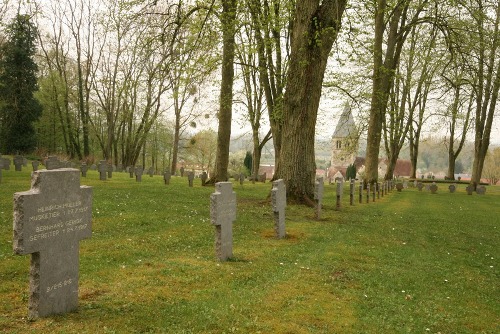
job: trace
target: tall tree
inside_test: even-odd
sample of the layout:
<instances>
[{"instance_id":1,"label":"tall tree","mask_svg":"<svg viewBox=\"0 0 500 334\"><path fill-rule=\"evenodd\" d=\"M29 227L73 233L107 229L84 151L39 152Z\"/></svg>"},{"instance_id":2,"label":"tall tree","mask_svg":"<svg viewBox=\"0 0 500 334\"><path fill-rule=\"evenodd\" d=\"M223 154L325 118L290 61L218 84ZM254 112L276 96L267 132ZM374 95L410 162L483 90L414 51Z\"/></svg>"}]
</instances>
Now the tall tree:
<instances>
[{"instance_id":1,"label":"tall tree","mask_svg":"<svg viewBox=\"0 0 500 334\"><path fill-rule=\"evenodd\" d=\"M235 39L237 0L222 0L222 8L221 21L223 40L222 67L221 83L219 104L217 142L217 148L214 172L208 183L214 183L228 180L229 147L230 143L231 131L233 93L234 71L235 47Z\"/></svg>"},{"instance_id":2,"label":"tall tree","mask_svg":"<svg viewBox=\"0 0 500 334\"><path fill-rule=\"evenodd\" d=\"M30 16L18 14L7 28L7 41L1 46L2 50L0 62L0 131L1 149L7 153L27 153L34 149L36 143L35 132L33 122L39 118L42 110L40 105L33 95L38 88L36 75L38 68L34 60L36 49L37 29L31 21Z\"/></svg>"},{"instance_id":3,"label":"tall tree","mask_svg":"<svg viewBox=\"0 0 500 334\"><path fill-rule=\"evenodd\" d=\"M297 1L295 8L295 14L292 31L290 60L284 97L282 135L283 140L280 155L280 162L276 170L276 178L282 178L286 181L287 197L300 203L312 205L316 169L314 143L316 122L324 74L330 51L338 35L347 0L309 0L307 1Z\"/></svg>"}]
</instances>

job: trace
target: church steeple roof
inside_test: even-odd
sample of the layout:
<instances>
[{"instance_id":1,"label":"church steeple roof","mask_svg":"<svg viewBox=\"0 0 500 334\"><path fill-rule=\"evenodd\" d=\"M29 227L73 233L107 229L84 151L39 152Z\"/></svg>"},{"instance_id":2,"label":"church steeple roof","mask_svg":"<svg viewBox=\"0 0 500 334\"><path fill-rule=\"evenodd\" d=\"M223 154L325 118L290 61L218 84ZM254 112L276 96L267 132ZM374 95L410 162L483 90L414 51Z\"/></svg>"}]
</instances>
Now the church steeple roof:
<instances>
[{"instance_id":1,"label":"church steeple roof","mask_svg":"<svg viewBox=\"0 0 500 334\"><path fill-rule=\"evenodd\" d=\"M350 106L346 106L343 111L340 117L334 132L333 138L338 138L355 137L357 134L356 126L353 118Z\"/></svg>"}]
</instances>

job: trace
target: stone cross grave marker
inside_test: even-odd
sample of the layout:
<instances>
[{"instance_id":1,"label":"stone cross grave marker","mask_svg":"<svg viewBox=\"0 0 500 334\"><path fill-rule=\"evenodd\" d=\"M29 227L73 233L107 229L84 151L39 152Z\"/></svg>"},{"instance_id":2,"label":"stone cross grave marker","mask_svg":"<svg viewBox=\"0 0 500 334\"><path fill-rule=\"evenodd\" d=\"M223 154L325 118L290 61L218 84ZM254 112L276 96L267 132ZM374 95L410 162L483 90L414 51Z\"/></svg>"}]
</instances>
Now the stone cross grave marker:
<instances>
[{"instance_id":1,"label":"stone cross grave marker","mask_svg":"<svg viewBox=\"0 0 500 334\"><path fill-rule=\"evenodd\" d=\"M450 184L448 188L449 188L450 193L454 193L456 190L456 185L454 184Z\"/></svg>"},{"instance_id":2,"label":"stone cross grave marker","mask_svg":"<svg viewBox=\"0 0 500 334\"><path fill-rule=\"evenodd\" d=\"M359 186L359 201L360 205L362 203L363 191L363 182L361 179Z\"/></svg>"},{"instance_id":3,"label":"stone cross grave marker","mask_svg":"<svg viewBox=\"0 0 500 334\"><path fill-rule=\"evenodd\" d=\"M92 199L92 188L87 186L80 186L80 172L76 169L58 169L35 171L32 176L31 190L14 194L14 220L13 227L14 231L13 248L15 253L19 255L31 254L30 283L30 289L28 315L30 319L48 316L54 314L62 314L75 310L78 302L79 256L79 241L91 237Z\"/></svg>"},{"instance_id":4,"label":"stone cross grave marker","mask_svg":"<svg viewBox=\"0 0 500 334\"><path fill-rule=\"evenodd\" d=\"M479 195L485 195L486 191L486 187L482 185L483 186L478 186L476 189L476 193Z\"/></svg>"},{"instance_id":5,"label":"stone cross grave marker","mask_svg":"<svg viewBox=\"0 0 500 334\"><path fill-rule=\"evenodd\" d=\"M114 169L112 164L110 163L108 163L107 166L107 178L112 178L113 169Z\"/></svg>"},{"instance_id":6,"label":"stone cross grave marker","mask_svg":"<svg viewBox=\"0 0 500 334\"><path fill-rule=\"evenodd\" d=\"M343 182L339 180L340 181L336 181L336 210L340 210L341 206L341 200L343 189Z\"/></svg>"},{"instance_id":7,"label":"stone cross grave marker","mask_svg":"<svg viewBox=\"0 0 500 334\"><path fill-rule=\"evenodd\" d=\"M367 183L366 190L366 201L367 205L369 203L370 195L370 183Z\"/></svg>"},{"instance_id":8,"label":"stone cross grave marker","mask_svg":"<svg viewBox=\"0 0 500 334\"><path fill-rule=\"evenodd\" d=\"M421 191L422 191L423 187L423 183L422 182L418 182L417 185L418 190Z\"/></svg>"},{"instance_id":9,"label":"stone cross grave marker","mask_svg":"<svg viewBox=\"0 0 500 334\"><path fill-rule=\"evenodd\" d=\"M40 162L35 160L36 161L32 161L32 164L33 172L38 170L38 169Z\"/></svg>"},{"instance_id":10,"label":"stone cross grave marker","mask_svg":"<svg viewBox=\"0 0 500 334\"><path fill-rule=\"evenodd\" d=\"M24 158L22 156L18 155L16 155L13 160L14 161L15 171L22 171L22 167L24 163Z\"/></svg>"},{"instance_id":11,"label":"stone cross grave marker","mask_svg":"<svg viewBox=\"0 0 500 334\"><path fill-rule=\"evenodd\" d=\"M215 184L215 192L211 194L211 207L210 205L211 222L215 227L215 249L216 255L219 260L224 261L232 257L232 226L233 222L236 218L236 195L232 188L232 182L219 182Z\"/></svg>"},{"instance_id":12,"label":"stone cross grave marker","mask_svg":"<svg viewBox=\"0 0 500 334\"><path fill-rule=\"evenodd\" d=\"M427 184L425 185L426 191L430 191L430 184Z\"/></svg>"},{"instance_id":13,"label":"stone cross grave marker","mask_svg":"<svg viewBox=\"0 0 500 334\"><path fill-rule=\"evenodd\" d=\"M169 185L170 183L171 178L171 174L170 170L166 170L163 175L164 183L165 185Z\"/></svg>"},{"instance_id":14,"label":"stone cross grave marker","mask_svg":"<svg viewBox=\"0 0 500 334\"><path fill-rule=\"evenodd\" d=\"M434 182L429 188L432 194L436 194L438 189L438 187Z\"/></svg>"},{"instance_id":15,"label":"stone cross grave marker","mask_svg":"<svg viewBox=\"0 0 500 334\"><path fill-rule=\"evenodd\" d=\"M105 180L107 179L106 175L108 167L107 166L107 162L105 160L101 160L98 166L99 176L100 174L100 180Z\"/></svg>"},{"instance_id":16,"label":"stone cross grave marker","mask_svg":"<svg viewBox=\"0 0 500 334\"><path fill-rule=\"evenodd\" d=\"M468 195L472 195L474 190L472 186L470 185L469 184L466 188L466 191Z\"/></svg>"},{"instance_id":17,"label":"stone cross grave marker","mask_svg":"<svg viewBox=\"0 0 500 334\"><path fill-rule=\"evenodd\" d=\"M315 184L314 195L314 199L317 201L316 206L316 215L317 219L321 219L322 202L323 198L324 190L324 178L320 177L316 179Z\"/></svg>"},{"instance_id":18,"label":"stone cross grave marker","mask_svg":"<svg viewBox=\"0 0 500 334\"><path fill-rule=\"evenodd\" d=\"M134 166L129 166L128 165L127 170L129 173L130 178L134 178L135 170Z\"/></svg>"},{"instance_id":19,"label":"stone cross grave marker","mask_svg":"<svg viewBox=\"0 0 500 334\"><path fill-rule=\"evenodd\" d=\"M189 187L193 187L194 176L194 172L190 171L189 173L188 171L188 175L187 173Z\"/></svg>"},{"instance_id":20,"label":"stone cross grave marker","mask_svg":"<svg viewBox=\"0 0 500 334\"><path fill-rule=\"evenodd\" d=\"M87 175L88 167L86 163L84 162L83 162L80 167L81 175L82 177L86 177Z\"/></svg>"},{"instance_id":21,"label":"stone cross grave marker","mask_svg":"<svg viewBox=\"0 0 500 334\"><path fill-rule=\"evenodd\" d=\"M240 173L239 177L239 181L240 185L243 185L245 178L245 174L241 173Z\"/></svg>"},{"instance_id":22,"label":"stone cross grave marker","mask_svg":"<svg viewBox=\"0 0 500 334\"><path fill-rule=\"evenodd\" d=\"M372 202L375 202L376 194L377 183L373 183L372 196Z\"/></svg>"},{"instance_id":23,"label":"stone cross grave marker","mask_svg":"<svg viewBox=\"0 0 500 334\"><path fill-rule=\"evenodd\" d=\"M272 210L274 214L274 228L275 234L278 239L284 238L286 234L285 229L285 219L286 197L286 189L284 181L281 179L273 181L273 187L271 191L272 203Z\"/></svg>"},{"instance_id":24,"label":"stone cross grave marker","mask_svg":"<svg viewBox=\"0 0 500 334\"><path fill-rule=\"evenodd\" d=\"M140 166L136 166L134 169L136 180L136 182L142 182L143 169L142 165L138 165Z\"/></svg>"},{"instance_id":25,"label":"stone cross grave marker","mask_svg":"<svg viewBox=\"0 0 500 334\"><path fill-rule=\"evenodd\" d=\"M396 184L396 188L398 192L401 192L404 187L403 183L399 182Z\"/></svg>"},{"instance_id":26,"label":"stone cross grave marker","mask_svg":"<svg viewBox=\"0 0 500 334\"><path fill-rule=\"evenodd\" d=\"M204 170L203 173L202 172L200 179L201 177L201 185L204 186L205 186L206 182L208 178L208 175Z\"/></svg>"},{"instance_id":27,"label":"stone cross grave marker","mask_svg":"<svg viewBox=\"0 0 500 334\"><path fill-rule=\"evenodd\" d=\"M355 181L356 180L352 179L350 181L350 190L349 188L350 192L349 191L350 195L350 204L351 206L354 205L354 199L355 185Z\"/></svg>"}]
</instances>

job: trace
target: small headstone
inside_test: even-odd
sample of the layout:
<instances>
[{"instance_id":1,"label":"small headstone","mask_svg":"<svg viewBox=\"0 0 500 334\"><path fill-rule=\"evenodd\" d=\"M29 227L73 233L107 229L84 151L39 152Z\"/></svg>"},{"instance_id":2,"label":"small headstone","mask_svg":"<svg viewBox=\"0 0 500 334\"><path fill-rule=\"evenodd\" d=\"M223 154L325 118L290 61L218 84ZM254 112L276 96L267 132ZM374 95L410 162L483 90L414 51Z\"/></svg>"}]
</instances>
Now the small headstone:
<instances>
[{"instance_id":1,"label":"small headstone","mask_svg":"<svg viewBox=\"0 0 500 334\"><path fill-rule=\"evenodd\" d=\"M419 191L423 191L422 190L424 186L422 182L417 182L417 187Z\"/></svg>"},{"instance_id":2,"label":"small headstone","mask_svg":"<svg viewBox=\"0 0 500 334\"><path fill-rule=\"evenodd\" d=\"M142 182L143 169L142 165L138 165L140 166L136 166L134 169L136 180L136 182Z\"/></svg>"},{"instance_id":3,"label":"small headstone","mask_svg":"<svg viewBox=\"0 0 500 334\"><path fill-rule=\"evenodd\" d=\"M350 181L350 190L349 188L350 192L349 192L350 194L350 205L352 206L354 202L355 185L355 181L356 180L352 179Z\"/></svg>"},{"instance_id":4,"label":"small headstone","mask_svg":"<svg viewBox=\"0 0 500 334\"><path fill-rule=\"evenodd\" d=\"M361 179L359 186L359 201L360 205L362 203L363 191L363 182Z\"/></svg>"},{"instance_id":5,"label":"small headstone","mask_svg":"<svg viewBox=\"0 0 500 334\"><path fill-rule=\"evenodd\" d=\"M37 171L38 169L38 165L39 167L40 162L35 160L36 161L32 161L32 165L33 171Z\"/></svg>"},{"instance_id":6,"label":"small headstone","mask_svg":"<svg viewBox=\"0 0 500 334\"><path fill-rule=\"evenodd\" d=\"M22 163L24 167L28 167L27 166L28 161L26 157L23 157L23 163Z\"/></svg>"},{"instance_id":7,"label":"small headstone","mask_svg":"<svg viewBox=\"0 0 500 334\"><path fill-rule=\"evenodd\" d=\"M274 226L275 234L278 239L284 238L286 234L285 229L285 219L286 197L286 190L284 180L280 179L273 182L273 187L271 191L272 203L272 208L274 215Z\"/></svg>"},{"instance_id":8,"label":"small headstone","mask_svg":"<svg viewBox=\"0 0 500 334\"><path fill-rule=\"evenodd\" d=\"M316 215L317 219L321 219L322 202L324 191L324 180L322 177L318 177L315 183L314 198L317 201L316 206Z\"/></svg>"},{"instance_id":9,"label":"small headstone","mask_svg":"<svg viewBox=\"0 0 500 334\"><path fill-rule=\"evenodd\" d=\"M80 167L81 175L82 177L86 177L87 175L86 176L88 169L87 163L83 162Z\"/></svg>"},{"instance_id":10,"label":"small headstone","mask_svg":"<svg viewBox=\"0 0 500 334\"><path fill-rule=\"evenodd\" d=\"M429 188L432 194L436 194L437 190L438 190L438 187L434 182Z\"/></svg>"},{"instance_id":11,"label":"small headstone","mask_svg":"<svg viewBox=\"0 0 500 334\"><path fill-rule=\"evenodd\" d=\"M169 185L170 184L171 174L170 170L166 170L168 171L165 171L163 175L164 183L165 185Z\"/></svg>"},{"instance_id":12,"label":"small headstone","mask_svg":"<svg viewBox=\"0 0 500 334\"><path fill-rule=\"evenodd\" d=\"M13 160L14 161L15 171L22 171L22 167L24 163L24 158L22 156L16 155Z\"/></svg>"},{"instance_id":13,"label":"small headstone","mask_svg":"<svg viewBox=\"0 0 500 334\"><path fill-rule=\"evenodd\" d=\"M486 187L483 185L479 186L476 189L476 193L479 195L485 195L486 191Z\"/></svg>"},{"instance_id":14,"label":"small headstone","mask_svg":"<svg viewBox=\"0 0 500 334\"><path fill-rule=\"evenodd\" d=\"M148 175L151 177L153 177L154 173L154 167L150 167L148 170Z\"/></svg>"},{"instance_id":15,"label":"small headstone","mask_svg":"<svg viewBox=\"0 0 500 334\"><path fill-rule=\"evenodd\" d=\"M135 171L135 167L134 166L131 166L127 167L129 174L130 178L134 178Z\"/></svg>"},{"instance_id":16,"label":"small headstone","mask_svg":"<svg viewBox=\"0 0 500 334\"><path fill-rule=\"evenodd\" d=\"M399 182L396 184L396 188L398 192L401 192L404 187L403 183Z\"/></svg>"},{"instance_id":17,"label":"small headstone","mask_svg":"<svg viewBox=\"0 0 500 334\"><path fill-rule=\"evenodd\" d=\"M245 174L241 173L240 173L239 177L239 181L240 185L243 185L245 178Z\"/></svg>"},{"instance_id":18,"label":"small headstone","mask_svg":"<svg viewBox=\"0 0 500 334\"><path fill-rule=\"evenodd\" d=\"M469 185L466 187L466 191L468 195L472 195L474 190L475 189L471 186L473 185Z\"/></svg>"},{"instance_id":19,"label":"small headstone","mask_svg":"<svg viewBox=\"0 0 500 334\"><path fill-rule=\"evenodd\" d=\"M341 200L343 189L343 182L341 181L337 181L336 184L336 210L340 210L341 206Z\"/></svg>"},{"instance_id":20,"label":"small headstone","mask_svg":"<svg viewBox=\"0 0 500 334\"><path fill-rule=\"evenodd\" d=\"M427 184L425 185L426 191L430 191L430 184Z\"/></svg>"},{"instance_id":21,"label":"small headstone","mask_svg":"<svg viewBox=\"0 0 500 334\"><path fill-rule=\"evenodd\" d=\"M450 193L454 193L456 190L456 185L454 184L450 184L448 188L449 188Z\"/></svg>"},{"instance_id":22,"label":"small headstone","mask_svg":"<svg viewBox=\"0 0 500 334\"><path fill-rule=\"evenodd\" d=\"M185 171L184 167L181 167L180 169L181 177L185 176L184 175L184 169Z\"/></svg>"},{"instance_id":23,"label":"small headstone","mask_svg":"<svg viewBox=\"0 0 500 334\"><path fill-rule=\"evenodd\" d=\"M193 187L194 176L194 172L190 171L192 172L188 172L188 181L189 187Z\"/></svg>"},{"instance_id":24,"label":"small headstone","mask_svg":"<svg viewBox=\"0 0 500 334\"><path fill-rule=\"evenodd\" d=\"M80 186L80 177L78 169L58 169L56 170L41 170L33 173L31 190L14 194L14 231L13 248L15 253L19 255L32 254L30 273L30 292L28 305L28 318L33 319L54 314L62 314L75 310L78 305L79 255L79 241L91 237L92 199L92 187Z\"/></svg>"},{"instance_id":25,"label":"small headstone","mask_svg":"<svg viewBox=\"0 0 500 334\"><path fill-rule=\"evenodd\" d=\"M366 188L366 201L367 205L369 203L370 195L370 183L367 183Z\"/></svg>"},{"instance_id":26,"label":"small headstone","mask_svg":"<svg viewBox=\"0 0 500 334\"><path fill-rule=\"evenodd\" d=\"M99 176L100 174L100 180L104 180L108 179L106 177L107 169L108 171L107 162L105 160L101 160L98 166Z\"/></svg>"},{"instance_id":27,"label":"small headstone","mask_svg":"<svg viewBox=\"0 0 500 334\"><path fill-rule=\"evenodd\" d=\"M236 218L236 195L232 188L232 182L220 182L215 184L215 192L211 196L211 204L210 208L211 224L215 226L215 249L216 255L219 260L224 261L232 257L232 226L233 222Z\"/></svg>"},{"instance_id":28,"label":"small headstone","mask_svg":"<svg viewBox=\"0 0 500 334\"><path fill-rule=\"evenodd\" d=\"M266 173L262 173L264 174L259 175L259 182L261 182L265 183L266 179Z\"/></svg>"},{"instance_id":29,"label":"small headstone","mask_svg":"<svg viewBox=\"0 0 500 334\"><path fill-rule=\"evenodd\" d=\"M96 164L92 164L90 167L90 170L94 170L93 171L97 170L97 168Z\"/></svg>"},{"instance_id":30,"label":"small headstone","mask_svg":"<svg viewBox=\"0 0 500 334\"><path fill-rule=\"evenodd\" d=\"M47 170L54 170L62 167L62 164L56 156L49 156L45 161L45 166Z\"/></svg>"},{"instance_id":31,"label":"small headstone","mask_svg":"<svg viewBox=\"0 0 500 334\"><path fill-rule=\"evenodd\" d=\"M10 170L10 159L2 157L0 158L2 161L2 165L4 170Z\"/></svg>"},{"instance_id":32,"label":"small headstone","mask_svg":"<svg viewBox=\"0 0 500 334\"><path fill-rule=\"evenodd\" d=\"M205 186L206 182L208 178L208 174L204 171L201 175L200 177L201 179L201 185L204 186Z\"/></svg>"}]
</instances>

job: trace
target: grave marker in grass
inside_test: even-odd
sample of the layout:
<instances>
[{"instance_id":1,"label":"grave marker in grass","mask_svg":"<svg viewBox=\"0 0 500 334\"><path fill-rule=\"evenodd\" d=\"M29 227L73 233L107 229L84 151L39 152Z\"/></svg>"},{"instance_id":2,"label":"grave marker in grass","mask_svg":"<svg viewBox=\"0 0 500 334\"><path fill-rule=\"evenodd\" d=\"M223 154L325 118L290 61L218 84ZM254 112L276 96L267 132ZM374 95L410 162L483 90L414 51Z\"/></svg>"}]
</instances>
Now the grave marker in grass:
<instances>
[{"instance_id":1,"label":"grave marker in grass","mask_svg":"<svg viewBox=\"0 0 500 334\"><path fill-rule=\"evenodd\" d=\"M216 257L223 262L233 256L232 251L232 226L233 222L236 218L236 195L232 188L232 182L219 182L215 184L215 192L211 194L211 202L210 206L211 224L215 226L215 247Z\"/></svg>"},{"instance_id":2,"label":"grave marker in grass","mask_svg":"<svg viewBox=\"0 0 500 334\"><path fill-rule=\"evenodd\" d=\"M322 203L324 191L324 180L321 176L319 179L318 177L315 183L314 198L317 201L316 206L316 218L321 220Z\"/></svg>"},{"instance_id":3,"label":"grave marker in grass","mask_svg":"<svg viewBox=\"0 0 500 334\"><path fill-rule=\"evenodd\" d=\"M105 160L101 160L98 166L99 176L100 174L100 180L107 180L106 175L108 167L107 166L107 162Z\"/></svg>"},{"instance_id":4,"label":"grave marker in grass","mask_svg":"<svg viewBox=\"0 0 500 334\"><path fill-rule=\"evenodd\" d=\"M272 203L272 208L274 215L274 226L275 234L278 239L284 238L286 234L285 229L285 219L286 197L286 189L284 181L281 179L273 181L273 187L271 191Z\"/></svg>"},{"instance_id":5,"label":"grave marker in grass","mask_svg":"<svg viewBox=\"0 0 500 334\"><path fill-rule=\"evenodd\" d=\"M14 232L13 247L15 254L22 255L31 254L30 279L30 292L28 306L28 318L33 319L58 314L62 314L75 310L78 305L79 251L79 241L91 237L92 199L92 187L80 186L80 173L77 169L37 170L32 176L31 190L14 194Z\"/></svg>"},{"instance_id":6,"label":"grave marker in grass","mask_svg":"<svg viewBox=\"0 0 500 334\"><path fill-rule=\"evenodd\" d=\"M163 175L164 183L165 185L169 185L170 183L171 177L171 173L168 169L167 171L165 171Z\"/></svg>"}]
</instances>

